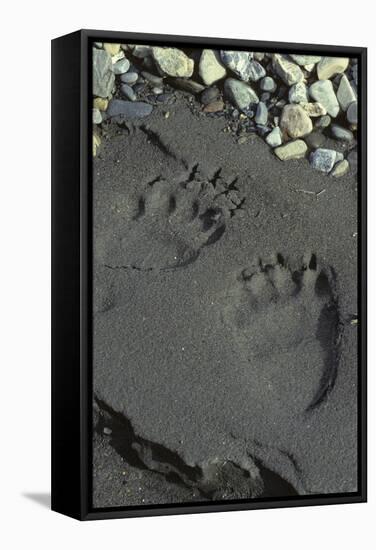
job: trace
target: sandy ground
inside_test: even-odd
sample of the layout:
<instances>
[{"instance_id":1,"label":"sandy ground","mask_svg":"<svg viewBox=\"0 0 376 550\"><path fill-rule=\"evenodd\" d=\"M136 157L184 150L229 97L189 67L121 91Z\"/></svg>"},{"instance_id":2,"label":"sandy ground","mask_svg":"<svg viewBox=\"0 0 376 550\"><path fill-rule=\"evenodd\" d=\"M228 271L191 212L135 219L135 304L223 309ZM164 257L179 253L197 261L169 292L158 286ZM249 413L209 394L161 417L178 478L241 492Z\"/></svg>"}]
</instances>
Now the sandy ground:
<instances>
[{"instance_id":1,"label":"sandy ground","mask_svg":"<svg viewBox=\"0 0 376 550\"><path fill-rule=\"evenodd\" d=\"M352 321L357 312L357 195L355 174L336 179L315 172L304 159L282 163L257 135L240 145L232 135L224 133L225 120L196 114L183 97L169 108L170 116L165 119L163 107L156 109L150 117L128 127L111 129L94 164L94 379L95 415L93 501L95 507L153 504L283 495L357 491L357 327Z\"/></svg>"}]
</instances>

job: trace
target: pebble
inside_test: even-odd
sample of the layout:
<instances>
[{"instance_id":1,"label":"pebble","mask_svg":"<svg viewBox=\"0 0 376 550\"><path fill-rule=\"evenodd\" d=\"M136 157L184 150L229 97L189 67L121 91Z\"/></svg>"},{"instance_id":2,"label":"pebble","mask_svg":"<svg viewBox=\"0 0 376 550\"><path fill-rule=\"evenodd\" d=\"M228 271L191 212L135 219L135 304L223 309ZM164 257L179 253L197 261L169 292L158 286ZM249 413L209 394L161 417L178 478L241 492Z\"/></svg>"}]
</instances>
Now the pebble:
<instances>
[{"instance_id":1,"label":"pebble","mask_svg":"<svg viewBox=\"0 0 376 550\"><path fill-rule=\"evenodd\" d=\"M289 102L298 104L301 103L307 103L308 101L308 95L306 86L303 82L299 82L295 84L289 89Z\"/></svg>"},{"instance_id":2,"label":"pebble","mask_svg":"<svg viewBox=\"0 0 376 550\"><path fill-rule=\"evenodd\" d=\"M355 150L353 150L348 154L347 159L349 163L351 171L354 173L358 172L357 171L358 159L357 151Z\"/></svg>"},{"instance_id":3,"label":"pebble","mask_svg":"<svg viewBox=\"0 0 376 550\"><path fill-rule=\"evenodd\" d=\"M141 74L144 79L154 86L159 86L163 84L163 78L159 76L153 74L147 71L142 71Z\"/></svg>"},{"instance_id":4,"label":"pebble","mask_svg":"<svg viewBox=\"0 0 376 550\"><path fill-rule=\"evenodd\" d=\"M336 160L336 151L329 149L319 148L310 154L310 163L313 168L317 170L325 173L329 173L332 169Z\"/></svg>"},{"instance_id":5,"label":"pebble","mask_svg":"<svg viewBox=\"0 0 376 550\"><path fill-rule=\"evenodd\" d=\"M259 102L257 106L255 117L255 122L260 125L265 125L267 124L268 116L268 110L264 102Z\"/></svg>"},{"instance_id":6,"label":"pebble","mask_svg":"<svg viewBox=\"0 0 376 550\"><path fill-rule=\"evenodd\" d=\"M112 56L111 55L111 60L113 65L117 63L117 62L125 57L124 51L122 50L121 49L118 53Z\"/></svg>"},{"instance_id":7,"label":"pebble","mask_svg":"<svg viewBox=\"0 0 376 550\"><path fill-rule=\"evenodd\" d=\"M351 74L353 79L356 86L358 85L358 66L356 62L352 67L351 70Z\"/></svg>"},{"instance_id":8,"label":"pebble","mask_svg":"<svg viewBox=\"0 0 376 550\"><path fill-rule=\"evenodd\" d=\"M112 99L109 104L107 111L108 116L111 117L122 116L129 119L140 118L150 115L153 109L152 105L144 102L135 102L116 99Z\"/></svg>"},{"instance_id":9,"label":"pebble","mask_svg":"<svg viewBox=\"0 0 376 550\"><path fill-rule=\"evenodd\" d=\"M157 100L160 103L167 103L171 102L172 98L173 98L173 94L169 93L165 93L158 95Z\"/></svg>"},{"instance_id":10,"label":"pebble","mask_svg":"<svg viewBox=\"0 0 376 550\"><path fill-rule=\"evenodd\" d=\"M199 64L199 74L201 78L205 85L210 86L219 80L223 79L226 75L226 70L221 61L218 52L208 49L204 49L202 52Z\"/></svg>"},{"instance_id":11,"label":"pebble","mask_svg":"<svg viewBox=\"0 0 376 550\"><path fill-rule=\"evenodd\" d=\"M108 106L108 100L103 98L97 97L93 99L93 106L95 109L99 109L101 111L106 111L106 110Z\"/></svg>"},{"instance_id":12,"label":"pebble","mask_svg":"<svg viewBox=\"0 0 376 550\"><path fill-rule=\"evenodd\" d=\"M336 177L340 177L346 174L349 170L349 164L347 160L342 160L335 165L331 173L331 176Z\"/></svg>"},{"instance_id":13,"label":"pebble","mask_svg":"<svg viewBox=\"0 0 376 550\"><path fill-rule=\"evenodd\" d=\"M265 69L264 68L259 62L255 60L251 60L249 63L249 80L255 82L259 80L264 77L265 77L266 73Z\"/></svg>"},{"instance_id":14,"label":"pebble","mask_svg":"<svg viewBox=\"0 0 376 550\"><path fill-rule=\"evenodd\" d=\"M131 85L137 82L138 78L138 74L135 72L130 72L120 75L120 79L122 83Z\"/></svg>"},{"instance_id":15,"label":"pebble","mask_svg":"<svg viewBox=\"0 0 376 550\"><path fill-rule=\"evenodd\" d=\"M344 156L342 152L336 151L336 155L335 164L340 161L344 160Z\"/></svg>"},{"instance_id":16,"label":"pebble","mask_svg":"<svg viewBox=\"0 0 376 550\"><path fill-rule=\"evenodd\" d=\"M101 141L100 137L94 132L93 135L92 147L92 151L94 158L96 155L98 147L99 148Z\"/></svg>"},{"instance_id":17,"label":"pebble","mask_svg":"<svg viewBox=\"0 0 376 550\"><path fill-rule=\"evenodd\" d=\"M94 46L97 48L101 49L103 47L103 43L101 42L94 42Z\"/></svg>"},{"instance_id":18,"label":"pebble","mask_svg":"<svg viewBox=\"0 0 376 550\"><path fill-rule=\"evenodd\" d=\"M115 76L113 72L113 68L110 55L104 50L94 49L93 52L93 95L105 98L109 97L113 89L115 81Z\"/></svg>"},{"instance_id":19,"label":"pebble","mask_svg":"<svg viewBox=\"0 0 376 550\"><path fill-rule=\"evenodd\" d=\"M259 101L258 97L255 91L247 84L236 79L232 78L228 78L225 82L224 87L224 92L227 98L237 107L241 109L244 109L248 107L252 104L258 103Z\"/></svg>"},{"instance_id":20,"label":"pebble","mask_svg":"<svg viewBox=\"0 0 376 550\"><path fill-rule=\"evenodd\" d=\"M133 56L137 58L143 59L146 58L152 54L152 47L147 45L135 45L132 51Z\"/></svg>"},{"instance_id":21,"label":"pebble","mask_svg":"<svg viewBox=\"0 0 376 550\"><path fill-rule=\"evenodd\" d=\"M123 84L120 89L122 94L130 100L132 101L136 101L137 100L137 96L135 92L132 87L127 84Z\"/></svg>"},{"instance_id":22,"label":"pebble","mask_svg":"<svg viewBox=\"0 0 376 550\"><path fill-rule=\"evenodd\" d=\"M307 144L311 149L316 149L322 147L322 146L325 142L325 136L319 131L315 131L305 137L305 141Z\"/></svg>"},{"instance_id":23,"label":"pebble","mask_svg":"<svg viewBox=\"0 0 376 550\"><path fill-rule=\"evenodd\" d=\"M309 65L313 65L317 63L321 60L321 56L303 55L290 54L290 56L296 64L303 66Z\"/></svg>"},{"instance_id":24,"label":"pebble","mask_svg":"<svg viewBox=\"0 0 376 550\"><path fill-rule=\"evenodd\" d=\"M325 115L321 117L316 121L315 126L318 128L324 128L328 127L331 123L331 118L329 115Z\"/></svg>"},{"instance_id":25,"label":"pebble","mask_svg":"<svg viewBox=\"0 0 376 550\"><path fill-rule=\"evenodd\" d=\"M348 122L350 122L352 124L357 124L358 122L358 106L357 102L354 102L350 104L347 110L347 114L346 114Z\"/></svg>"},{"instance_id":26,"label":"pebble","mask_svg":"<svg viewBox=\"0 0 376 550\"><path fill-rule=\"evenodd\" d=\"M102 117L101 113L98 108L93 108L92 111L92 118L93 124L100 124L102 121Z\"/></svg>"},{"instance_id":27,"label":"pebble","mask_svg":"<svg viewBox=\"0 0 376 550\"><path fill-rule=\"evenodd\" d=\"M312 131L312 123L310 118L308 115L300 105L288 104L283 109L280 121L280 126L282 131L286 131L291 138L296 138L305 136Z\"/></svg>"},{"instance_id":28,"label":"pebble","mask_svg":"<svg viewBox=\"0 0 376 550\"><path fill-rule=\"evenodd\" d=\"M180 78L176 78L173 82L174 85L179 88L183 90L194 94L201 93L205 88L205 86L193 80Z\"/></svg>"},{"instance_id":29,"label":"pebble","mask_svg":"<svg viewBox=\"0 0 376 550\"><path fill-rule=\"evenodd\" d=\"M221 100L216 100L211 103L207 104L203 109L203 111L209 113L213 113L221 111L223 111L224 107L224 102Z\"/></svg>"},{"instance_id":30,"label":"pebble","mask_svg":"<svg viewBox=\"0 0 376 550\"><path fill-rule=\"evenodd\" d=\"M337 117L339 110L339 106L338 101L333 88L332 82L329 80L320 80L315 82L310 86L309 91L310 96L316 101L322 104L327 111L327 113L333 117Z\"/></svg>"},{"instance_id":31,"label":"pebble","mask_svg":"<svg viewBox=\"0 0 376 550\"><path fill-rule=\"evenodd\" d=\"M252 58L252 52L236 51L227 51L221 50L220 55L221 59L225 66L238 76L240 78L245 81L249 81L250 77L250 62Z\"/></svg>"},{"instance_id":32,"label":"pebble","mask_svg":"<svg viewBox=\"0 0 376 550\"><path fill-rule=\"evenodd\" d=\"M337 98L340 106L342 110L346 112L350 104L357 100L356 94L355 93L346 75L342 75L339 86L337 92Z\"/></svg>"},{"instance_id":33,"label":"pebble","mask_svg":"<svg viewBox=\"0 0 376 550\"><path fill-rule=\"evenodd\" d=\"M106 435L111 435L112 433L112 429L108 427L104 427L103 429L103 433Z\"/></svg>"},{"instance_id":34,"label":"pebble","mask_svg":"<svg viewBox=\"0 0 376 550\"><path fill-rule=\"evenodd\" d=\"M264 102L265 103L269 101L271 96L272 95L268 92L263 92L260 96L260 101Z\"/></svg>"},{"instance_id":35,"label":"pebble","mask_svg":"<svg viewBox=\"0 0 376 550\"><path fill-rule=\"evenodd\" d=\"M165 74L172 77L191 77L194 69L194 61L187 56L184 52L176 48L172 48L152 47L152 53L153 57L159 69Z\"/></svg>"},{"instance_id":36,"label":"pebble","mask_svg":"<svg viewBox=\"0 0 376 550\"><path fill-rule=\"evenodd\" d=\"M326 115L326 110L322 104L318 102L312 103L308 102L310 103L302 103L300 104L301 106L310 117L320 117L324 115Z\"/></svg>"},{"instance_id":37,"label":"pebble","mask_svg":"<svg viewBox=\"0 0 376 550\"><path fill-rule=\"evenodd\" d=\"M205 105L210 103L218 98L220 94L219 89L215 87L211 87L206 89L202 92L202 93L200 98L202 103Z\"/></svg>"},{"instance_id":38,"label":"pebble","mask_svg":"<svg viewBox=\"0 0 376 550\"><path fill-rule=\"evenodd\" d=\"M163 90L164 91L162 87L153 87L152 92L156 95L158 95L163 94Z\"/></svg>"},{"instance_id":39,"label":"pebble","mask_svg":"<svg viewBox=\"0 0 376 550\"><path fill-rule=\"evenodd\" d=\"M273 67L276 72L286 85L291 86L304 79L304 75L300 67L291 61L285 56L278 54L273 54Z\"/></svg>"},{"instance_id":40,"label":"pebble","mask_svg":"<svg viewBox=\"0 0 376 550\"><path fill-rule=\"evenodd\" d=\"M282 136L281 131L279 127L275 127L267 136L265 141L269 144L268 145L274 148L280 146L282 143Z\"/></svg>"},{"instance_id":41,"label":"pebble","mask_svg":"<svg viewBox=\"0 0 376 550\"><path fill-rule=\"evenodd\" d=\"M332 124L330 128L331 128L332 135L337 139L342 141L351 142L353 141L354 137L351 131L337 124Z\"/></svg>"},{"instance_id":42,"label":"pebble","mask_svg":"<svg viewBox=\"0 0 376 550\"><path fill-rule=\"evenodd\" d=\"M339 57L323 57L320 61L317 66L317 73L319 80L325 80L329 79L336 74L342 73L347 69L349 62L349 58Z\"/></svg>"},{"instance_id":43,"label":"pebble","mask_svg":"<svg viewBox=\"0 0 376 550\"><path fill-rule=\"evenodd\" d=\"M275 147L274 151L276 155L279 159L284 161L289 160L303 158L307 150L307 145L303 140L297 139L279 147Z\"/></svg>"},{"instance_id":44,"label":"pebble","mask_svg":"<svg viewBox=\"0 0 376 550\"><path fill-rule=\"evenodd\" d=\"M277 86L273 78L269 76L267 76L263 78L260 83L260 88L262 91L269 92L273 92L276 90Z\"/></svg>"},{"instance_id":45,"label":"pebble","mask_svg":"<svg viewBox=\"0 0 376 550\"><path fill-rule=\"evenodd\" d=\"M114 43L103 43L103 47L106 52L111 56L113 56L119 53L120 48L120 44Z\"/></svg>"},{"instance_id":46,"label":"pebble","mask_svg":"<svg viewBox=\"0 0 376 550\"><path fill-rule=\"evenodd\" d=\"M128 59L124 57L124 58L116 62L113 66L113 68L114 74L119 75L123 74L127 72L130 66L130 63Z\"/></svg>"}]
</instances>

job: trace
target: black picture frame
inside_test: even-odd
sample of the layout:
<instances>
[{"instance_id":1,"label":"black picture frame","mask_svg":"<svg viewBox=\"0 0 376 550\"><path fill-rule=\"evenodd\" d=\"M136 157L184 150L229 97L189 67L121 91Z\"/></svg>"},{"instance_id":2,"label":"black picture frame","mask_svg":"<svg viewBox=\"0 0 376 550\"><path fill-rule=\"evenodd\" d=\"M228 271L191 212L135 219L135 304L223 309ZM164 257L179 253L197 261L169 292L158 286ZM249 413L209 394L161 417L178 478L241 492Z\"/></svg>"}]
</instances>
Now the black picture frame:
<instances>
[{"instance_id":1,"label":"black picture frame","mask_svg":"<svg viewBox=\"0 0 376 550\"><path fill-rule=\"evenodd\" d=\"M272 42L89 30L81 30L52 40L52 509L77 519L84 520L254 509L365 502L367 498L367 398L366 394L367 328L367 261L366 256L367 236L366 217L367 195L367 48ZM92 426L91 398L92 378L91 368L92 352L91 313L91 265L92 225L90 180L91 172L91 76L90 49L93 41L138 43L142 44L205 47L211 46L231 49L287 53L339 55L358 58L360 86L359 111L360 128L359 143L360 160L359 167L358 233L359 255L358 262L359 316L358 339L359 345L358 364L358 492L349 493L217 502L94 509L91 504L91 448Z\"/></svg>"}]
</instances>

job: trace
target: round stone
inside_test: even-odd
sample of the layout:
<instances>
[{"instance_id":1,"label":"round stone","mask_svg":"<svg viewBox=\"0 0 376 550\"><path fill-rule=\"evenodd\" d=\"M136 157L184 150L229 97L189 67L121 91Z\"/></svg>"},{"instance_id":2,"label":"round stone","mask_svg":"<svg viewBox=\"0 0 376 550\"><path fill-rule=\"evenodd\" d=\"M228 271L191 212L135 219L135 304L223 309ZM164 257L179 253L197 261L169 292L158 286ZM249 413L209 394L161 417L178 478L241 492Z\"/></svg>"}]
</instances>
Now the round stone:
<instances>
[{"instance_id":1,"label":"round stone","mask_svg":"<svg viewBox=\"0 0 376 550\"><path fill-rule=\"evenodd\" d=\"M120 78L121 82L125 84L132 85L136 83L138 79L138 74L135 72L130 72L120 75Z\"/></svg>"},{"instance_id":2,"label":"round stone","mask_svg":"<svg viewBox=\"0 0 376 550\"><path fill-rule=\"evenodd\" d=\"M270 146L274 148L280 146L282 143L282 137L281 132L279 127L275 127L267 136L265 140L268 144Z\"/></svg>"},{"instance_id":3,"label":"round stone","mask_svg":"<svg viewBox=\"0 0 376 550\"><path fill-rule=\"evenodd\" d=\"M315 131L305 137L305 141L307 144L309 148L314 149L320 148L325 142L325 136L319 131Z\"/></svg>"},{"instance_id":4,"label":"round stone","mask_svg":"<svg viewBox=\"0 0 376 550\"><path fill-rule=\"evenodd\" d=\"M329 80L320 80L315 82L310 86L309 91L311 97L317 102L321 103L326 110L329 115L333 117L337 117L339 110L339 106L337 98L334 91L332 82Z\"/></svg>"},{"instance_id":5,"label":"round stone","mask_svg":"<svg viewBox=\"0 0 376 550\"><path fill-rule=\"evenodd\" d=\"M282 131L286 131L288 135L292 138L296 138L305 136L312 131L312 123L310 118L300 105L287 104L283 109L280 124Z\"/></svg>"},{"instance_id":6,"label":"round stone","mask_svg":"<svg viewBox=\"0 0 376 550\"><path fill-rule=\"evenodd\" d=\"M113 68L114 74L119 75L123 74L127 72L130 66L130 63L128 59L124 57L124 58L116 62L113 66Z\"/></svg>"},{"instance_id":7,"label":"round stone","mask_svg":"<svg viewBox=\"0 0 376 550\"><path fill-rule=\"evenodd\" d=\"M264 102L259 102L257 106L257 108L255 116L255 122L260 125L266 125L268 118L268 110Z\"/></svg>"},{"instance_id":8,"label":"round stone","mask_svg":"<svg viewBox=\"0 0 376 550\"><path fill-rule=\"evenodd\" d=\"M224 87L224 91L227 98L237 107L241 109L247 109L251 104L255 104L259 102L258 96L250 86L244 82L232 78L228 78L225 82Z\"/></svg>"},{"instance_id":9,"label":"round stone","mask_svg":"<svg viewBox=\"0 0 376 550\"><path fill-rule=\"evenodd\" d=\"M303 140L297 139L279 147L275 147L274 151L276 155L279 159L284 161L303 158L305 156L307 149L307 145Z\"/></svg>"},{"instance_id":10,"label":"round stone","mask_svg":"<svg viewBox=\"0 0 376 550\"><path fill-rule=\"evenodd\" d=\"M275 82L273 78L269 76L265 76L260 82L260 88L262 91L269 92L273 92L275 91L277 87Z\"/></svg>"},{"instance_id":11,"label":"round stone","mask_svg":"<svg viewBox=\"0 0 376 550\"><path fill-rule=\"evenodd\" d=\"M152 49L153 57L159 69L165 74L172 77L192 77L194 66L194 61L187 56L184 52L176 48L153 47Z\"/></svg>"},{"instance_id":12,"label":"round stone","mask_svg":"<svg viewBox=\"0 0 376 550\"><path fill-rule=\"evenodd\" d=\"M320 61L317 66L317 73L319 80L325 80L329 79L336 74L344 72L347 68L349 63L349 59L344 57L323 57Z\"/></svg>"},{"instance_id":13,"label":"round stone","mask_svg":"<svg viewBox=\"0 0 376 550\"><path fill-rule=\"evenodd\" d=\"M354 138L354 137L351 131L337 124L332 124L331 127L331 131L334 138L339 140L348 142L352 142Z\"/></svg>"},{"instance_id":14,"label":"round stone","mask_svg":"<svg viewBox=\"0 0 376 550\"><path fill-rule=\"evenodd\" d=\"M211 87L204 90L201 95L201 102L205 105L210 103L218 98L220 94L219 89L215 87Z\"/></svg>"},{"instance_id":15,"label":"round stone","mask_svg":"<svg viewBox=\"0 0 376 550\"><path fill-rule=\"evenodd\" d=\"M218 81L222 79L226 76L226 70L220 60L218 52L208 49L204 49L202 52L199 64L199 74L201 78L205 85L209 86Z\"/></svg>"},{"instance_id":16,"label":"round stone","mask_svg":"<svg viewBox=\"0 0 376 550\"><path fill-rule=\"evenodd\" d=\"M357 102L354 102L350 104L347 110L347 114L346 114L348 122L350 122L352 124L357 124L358 122L358 106Z\"/></svg>"},{"instance_id":17,"label":"round stone","mask_svg":"<svg viewBox=\"0 0 376 550\"><path fill-rule=\"evenodd\" d=\"M127 84L123 84L120 89L121 89L121 93L127 98L132 101L136 101L137 97L132 87Z\"/></svg>"},{"instance_id":18,"label":"round stone","mask_svg":"<svg viewBox=\"0 0 376 550\"><path fill-rule=\"evenodd\" d=\"M331 123L331 117L328 115L323 115L325 116L321 116L317 121L316 120L315 127L320 128L324 128L328 127Z\"/></svg>"}]
</instances>

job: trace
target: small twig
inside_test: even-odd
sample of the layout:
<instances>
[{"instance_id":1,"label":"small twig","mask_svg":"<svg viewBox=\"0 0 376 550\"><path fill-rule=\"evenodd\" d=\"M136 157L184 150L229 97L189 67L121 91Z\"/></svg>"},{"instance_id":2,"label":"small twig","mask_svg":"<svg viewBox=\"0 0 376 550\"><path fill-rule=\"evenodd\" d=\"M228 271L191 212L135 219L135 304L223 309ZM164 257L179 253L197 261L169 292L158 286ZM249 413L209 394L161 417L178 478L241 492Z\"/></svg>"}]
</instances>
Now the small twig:
<instances>
[{"instance_id":1,"label":"small twig","mask_svg":"<svg viewBox=\"0 0 376 550\"><path fill-rule=\"evenodd\" d=\"M317 198L322 194L327 191L326 190L325 188L321 190L317 193L316 194L316 198Z\"/></svg>"},{"instance_id":2,"label":"small twig","mask_svg":"<svg viewBox=\"0 0 376 550\"><path fill-rule=\"evenodd\" d=\"M310 191L303 189L297 189L294 191L299 192L312 195L316 195L316 193L312 191Z\"/></svg>"}]
</instances>

